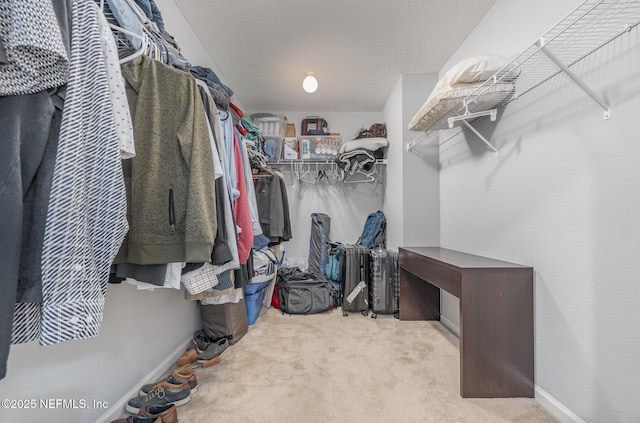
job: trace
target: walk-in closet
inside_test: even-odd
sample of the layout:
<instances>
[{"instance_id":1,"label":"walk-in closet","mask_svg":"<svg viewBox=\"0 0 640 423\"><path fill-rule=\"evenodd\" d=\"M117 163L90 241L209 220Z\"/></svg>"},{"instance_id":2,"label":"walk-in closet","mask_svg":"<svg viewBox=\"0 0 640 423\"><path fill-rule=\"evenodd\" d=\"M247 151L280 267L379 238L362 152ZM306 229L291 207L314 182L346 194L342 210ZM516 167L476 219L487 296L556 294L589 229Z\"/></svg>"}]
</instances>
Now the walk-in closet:
<instances>
[{"instance_id":1,"label":"walk-in closet","mask_svg":"<svg viewBox=\"0 0 640 423\"><path fill-rule=\"evenodd\" d=\"M640 107L640 0L406 0L390 1L66 0L0 0L0 363L0 422L159 423L261 422L497 422L628 423L640 421L639 318L640 178L637 112Z\"/></svg>"}]
</instances>

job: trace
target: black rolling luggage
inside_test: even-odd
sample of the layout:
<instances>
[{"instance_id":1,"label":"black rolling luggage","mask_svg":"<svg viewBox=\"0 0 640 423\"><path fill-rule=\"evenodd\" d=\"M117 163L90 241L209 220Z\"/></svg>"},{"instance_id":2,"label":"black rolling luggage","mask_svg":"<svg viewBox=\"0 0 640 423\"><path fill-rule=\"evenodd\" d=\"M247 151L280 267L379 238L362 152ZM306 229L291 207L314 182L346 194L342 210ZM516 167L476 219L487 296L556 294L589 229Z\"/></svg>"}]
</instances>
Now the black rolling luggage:
<instances>
[{"instance_id":1,"label":"black rolling luggage","mask_svg":"<svg viewBox=\"0 0 640 423\"><path fill-rule=\"evenodd\" d=\"M351 312L359 312L364 315L368 315L369 305L370 260L369 249L365 247L357 245L344 245L342 249L340 280L343 294L342 305L343 316L347 316Z\"/></svg>"},{"instance_id":2,"label":"black rolling luggage","mask_svg":"<svg viewBox=\"0 0 640 423\"><path fill-rule=\"evenodd\" d=\"M382 248L375 248L370 251L371 257L371 277L370 298L372 313L372 318L376 318L378 314L393 314L397 319L399 316L399 290L398 267L398 253Z\"/></svg>"}]
</instances>

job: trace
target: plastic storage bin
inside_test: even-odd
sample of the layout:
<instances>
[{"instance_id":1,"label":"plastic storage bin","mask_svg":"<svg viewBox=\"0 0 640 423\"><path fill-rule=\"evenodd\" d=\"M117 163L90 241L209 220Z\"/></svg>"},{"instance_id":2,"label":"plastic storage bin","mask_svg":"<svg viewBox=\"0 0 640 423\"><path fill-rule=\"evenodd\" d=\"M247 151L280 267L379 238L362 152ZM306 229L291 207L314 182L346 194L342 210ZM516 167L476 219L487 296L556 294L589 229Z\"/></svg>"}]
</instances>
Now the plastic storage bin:
<instances>
[{"instance_id":1,"label":"plastic storage bin","mask_svg":"<svg viewBox=\"0 0 640 423\"><path fill-rule=\"evenodd\" d=\"M251 116L251 120L258 126L260 133L264 136L279 136L284 137L286 133L287 123L288 123L287 118L283 114L263 113L258 113Z\"/></svg>"},{"instance_id":2,"label":"plastic storage bin","mask_svg":"<svg viewBox=\"0 0 640 423\"><path fill-rule=\"evenodd\" d=\"M282 146L284 137L278 136L270 136L264 135L265 142L264 149L268 161L276 161L282 159Z\"/></svg>"},{"instance_id":3,"label":"plastic storage bin","mask_svg":"<svg viewBox=\"0 0 640 423\"><path fill-rule=\"evenodd\" d=\"M262 282L263 283L249 284L244 286L245 301L248 325L254 324L258 317L261 311L266 290L272 281Z\"/></svg>"},{"instance_id":4,"label":"plastic storage bin","mask_svg":"<svg viewBox=\"0 0 640 423\"><path fill-rule=\"evenodd\" d=\"M309 151L308 158L312 160L330 160L338 157L340 148L342 144L342 136L305 136L300 139L301 146L307 140L309 147Z\"/></svg>"}]
</instances>

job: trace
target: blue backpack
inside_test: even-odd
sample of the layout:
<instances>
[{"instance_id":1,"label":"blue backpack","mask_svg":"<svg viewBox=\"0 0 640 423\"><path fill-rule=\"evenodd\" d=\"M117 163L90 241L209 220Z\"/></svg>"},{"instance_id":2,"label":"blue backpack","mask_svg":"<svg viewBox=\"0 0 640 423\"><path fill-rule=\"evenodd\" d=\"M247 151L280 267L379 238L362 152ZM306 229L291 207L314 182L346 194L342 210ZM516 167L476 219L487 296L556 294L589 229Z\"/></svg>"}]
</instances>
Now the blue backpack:
<instances>
[{"instance_id":1,"label":"blue backpack","mask_svg":"<svg viewBox=\"0 0 640 423\"><path fill-rule=\"evenodd\" d=\"M328 280L331 281L338 282L340 279L340 256L342 249L342 244L336 242L335 246L330 249L327 262L325 268L325 274Z\"/></svg>"},{"instance_id":2,"label":"blue backpack","mask_svg":"<svg viewBox=\"0 0 640 423\"><path fill-rule=\"evenodd\" d=\"M370 249L376 247L386 248L386 217L382 211L377 211L377 212L369 214L365 222L362 233L355 244L360 245Z\"/></svg>"}]
</instances>

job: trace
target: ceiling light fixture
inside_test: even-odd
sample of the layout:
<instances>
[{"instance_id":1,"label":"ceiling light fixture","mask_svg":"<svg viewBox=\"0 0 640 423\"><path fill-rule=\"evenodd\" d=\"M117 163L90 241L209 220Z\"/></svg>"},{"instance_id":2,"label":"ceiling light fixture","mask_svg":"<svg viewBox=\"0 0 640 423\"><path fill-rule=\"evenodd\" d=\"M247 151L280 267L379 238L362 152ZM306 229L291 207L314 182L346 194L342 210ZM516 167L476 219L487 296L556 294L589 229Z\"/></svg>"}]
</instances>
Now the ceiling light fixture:
<instances>
[{"instance_id":1,"label":"ceiling light fixture","mask_svg":"<svg viewBox=\"0 0 640 423\"><path fill-rule=\"evenodd\" d=\"M318 87L318 82L315 76L315 73L311 71L307 71L306 73L305 71L305 77L302 84L303 85L303 89L308 93L312 93L316 91Z\"/></svg>"}]
</instances>

